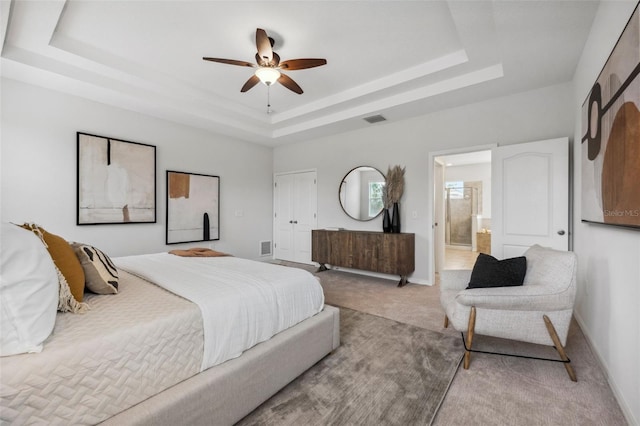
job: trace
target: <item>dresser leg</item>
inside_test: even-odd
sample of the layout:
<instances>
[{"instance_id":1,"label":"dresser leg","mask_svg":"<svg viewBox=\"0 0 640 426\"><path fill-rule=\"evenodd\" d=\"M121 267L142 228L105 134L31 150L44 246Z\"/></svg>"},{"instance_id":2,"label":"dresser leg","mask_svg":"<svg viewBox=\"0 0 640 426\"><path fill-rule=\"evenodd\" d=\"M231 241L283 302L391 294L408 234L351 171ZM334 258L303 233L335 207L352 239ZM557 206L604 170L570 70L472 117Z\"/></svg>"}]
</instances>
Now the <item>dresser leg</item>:
<instances>
[{"instance_id":1,"label":"dresser leg","mask_svg":"<svg viewBox=\"0 0 640 426\"><path fill-rule=\"evenodd\" d=\"M398 284L398 287L402 287L408 283L408 281L407 276L402 276L401 275L400 280Z\"/></svg>"},{"instance_id":2,"label":"dresser leg","mask_svg":"<svg viewBox=\"0 0 640 426\"><path fill-rule=\"evenodd\" d=\"M320 265L316 272L320 272L328 270L328 269L324 263L320 263L319 265Z\"/></svg>"}]
</instances>

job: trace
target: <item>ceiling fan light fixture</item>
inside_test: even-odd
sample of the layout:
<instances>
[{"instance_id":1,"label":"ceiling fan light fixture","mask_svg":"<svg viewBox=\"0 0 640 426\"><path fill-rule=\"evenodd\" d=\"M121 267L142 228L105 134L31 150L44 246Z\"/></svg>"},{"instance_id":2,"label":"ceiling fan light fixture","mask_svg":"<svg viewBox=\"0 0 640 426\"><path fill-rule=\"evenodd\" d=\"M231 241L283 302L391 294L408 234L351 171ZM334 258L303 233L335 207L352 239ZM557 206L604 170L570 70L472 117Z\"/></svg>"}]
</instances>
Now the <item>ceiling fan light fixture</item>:
<instances>
[{"instance_id":1,"label":"ceiling fan light fixture","mask_svg":"<svg viewBox=\"0 0 640 426\"><path fill-rule=\"evenodd\" d=\"M302 88L292 79L287 74L283 74L278 70L294 71L322 66L327 64L326 59L318 58L313 58L293 59L280 62L280 56L272 49L274 42L266 33L263 29L256 28L256 43L257 53L255 54L256 64L239 60L210 57L203 57L203 60L238 66L257 68L252 76L243 85L240 92L245 93L260 82L264 83L268 88L277 81L285 88L299 95L303 94Z\"/></svg>"},{"instance_id":2,"label":"ceiling fan light fixture","mask_svg":"<svg viewBox=\"0 0 640 426\"><path fill-rule=\"evenodd\" d=\"M261 82L268 86L269 86L276 82L280 78L281 74L277 69L270 67L260 67L255 71L255 75L259 78Z\"/></svg>"}]
</instances>

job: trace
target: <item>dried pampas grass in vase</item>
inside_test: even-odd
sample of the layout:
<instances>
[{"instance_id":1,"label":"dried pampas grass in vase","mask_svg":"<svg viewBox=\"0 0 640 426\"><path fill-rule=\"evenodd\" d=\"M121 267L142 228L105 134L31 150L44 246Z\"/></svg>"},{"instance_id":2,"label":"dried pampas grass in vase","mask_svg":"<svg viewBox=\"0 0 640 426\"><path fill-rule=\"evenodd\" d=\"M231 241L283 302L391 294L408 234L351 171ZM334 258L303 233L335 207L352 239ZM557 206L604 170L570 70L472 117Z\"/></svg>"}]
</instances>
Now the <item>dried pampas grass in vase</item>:
<instances>
[{"instance_id":1,"label":"dried pampas grass in vase","mask_svg":"<svg viewBox=\"0 0 640 426\"><path fill-rule=\"evenodd\" d=\"M398 165L388 168L383 195L383 199L386 209L393 207L393 215L391 219L391 232L396 233L400 233L400 221L399 208L398 204L404 192L404 178L405 168Z\"/></svg>"},{"instance_id":2,"label":"dried pampas grass in vase","mask_svg":"<svg viewBox=\"0 0 640 426\"><path fill-rule=\"evenodd\" d=\"M385 190L385 206L388 201L388 207L392 207L393 203L398 203L403 195L404 189L404 178L405 168L403 168L398 165L388 168L386 179Z\"/></svg>"}]
</instances>

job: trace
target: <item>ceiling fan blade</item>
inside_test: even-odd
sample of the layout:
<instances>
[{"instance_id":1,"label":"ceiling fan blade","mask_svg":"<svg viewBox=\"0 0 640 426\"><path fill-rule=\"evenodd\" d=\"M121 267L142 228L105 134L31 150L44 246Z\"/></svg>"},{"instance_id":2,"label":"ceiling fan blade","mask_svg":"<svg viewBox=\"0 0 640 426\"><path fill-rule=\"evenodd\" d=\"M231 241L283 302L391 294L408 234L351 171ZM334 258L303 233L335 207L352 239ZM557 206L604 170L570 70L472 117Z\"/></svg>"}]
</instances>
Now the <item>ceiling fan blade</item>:
<instances>
[{"instance_id":1,"label":"ceiling fan blade","mask_svg":"<svg viewBox=\"0 0 640 426\"><path fill-rule=\"evenodd\" d=\"M281 74L281 75L278 80L279 83L290 90L298 94L302 94L303 92L302 88L293 80L285 74Z\"/></svg>"},{"instance_id":2,"label":"ceiling fan blade","mask_svg":"<svg viewBox=\"0 0 640 426\"><path fill-rule=\"evenodd\" d=\"M273 53L271 43L266 33L263 29L258 28L256 31L256 45L258 54L263 61L267 63L271 62L273 58Z\"/></svg>"},{"instance_id":3,"label":"ceiling fan blade","mask_svg":"<svg viewBox=\"0 0 640 426\"><path fill-rule=\"evenodd\" d=\"M308 58L304 59L298 59L288 60L280 63L280 68L287 70L295 70L306 69L321 66L327 64L326 59L312 58Z\"/></svg>"},{"instance_id":4,"label":"ceiling fan blade","mask_svg":"<svg viewBox=\"0 0 640 426\"><path fill-rule=\"evenodd\" d=\"M255 75L254 75L248 79L245 83L241 89L241 92L246 92L252 88L258 83L260 82L260 79Z\"/></svg>"},{"instance_id":5,"label":"ceiling fan blade","mask_svg":"<svg viewBox=\"0 0 640 426\"><path fill-rule=\"evenodd\" d=\"M249 62L236 60L219 58L205 57L203 57L203 60L233 65L251 67L256 67L256 65Z\"/></svg>"}]
</instances>

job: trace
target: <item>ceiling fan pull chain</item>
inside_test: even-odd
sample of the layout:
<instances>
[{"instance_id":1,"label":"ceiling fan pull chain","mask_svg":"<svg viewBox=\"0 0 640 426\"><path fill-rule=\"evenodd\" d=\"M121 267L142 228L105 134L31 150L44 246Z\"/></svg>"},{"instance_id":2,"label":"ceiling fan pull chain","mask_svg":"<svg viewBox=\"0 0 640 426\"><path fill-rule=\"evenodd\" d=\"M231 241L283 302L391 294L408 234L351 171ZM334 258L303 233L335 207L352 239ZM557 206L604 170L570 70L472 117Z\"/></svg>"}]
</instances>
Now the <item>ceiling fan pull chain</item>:
<instances>
[{"instance_id":1,"label":"ceiling fan pull chain","mask_svg":"<svg viewBox=\"0 0 640 426\"><path fill-rule=\"evenodd\" d=\"M270 96L270 85L268 85L267 88L267 114L269 114L271 113Z\"/></svg>"}]
</instances>

